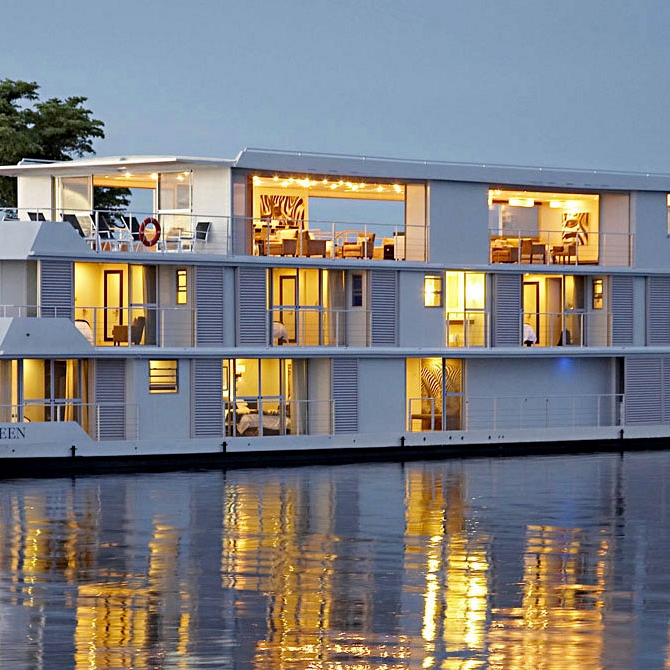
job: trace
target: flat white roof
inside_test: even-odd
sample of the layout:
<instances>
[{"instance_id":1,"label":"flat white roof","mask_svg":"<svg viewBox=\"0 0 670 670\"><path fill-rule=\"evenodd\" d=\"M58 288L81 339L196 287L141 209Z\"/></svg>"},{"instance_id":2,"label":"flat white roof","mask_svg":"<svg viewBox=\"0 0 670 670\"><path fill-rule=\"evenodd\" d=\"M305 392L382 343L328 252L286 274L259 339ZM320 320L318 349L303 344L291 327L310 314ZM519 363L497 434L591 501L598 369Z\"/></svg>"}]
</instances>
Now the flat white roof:
<instances>
[{"instance_id":1,"label":"flat white roof","mask_svg":"<svg viewBox=\"0 0 670 670\"><path fill-rule=\"evenodd\" d=\"M290 172L328 175L332 174L373 178L426 181L433 180L484 183L492 185L529 187L541 189L574 189L626 191L634 190L670 192L670 174L648 173L586 169L501 165L396 159L392 158L282 151L252 148L246 148L234 159L203 157L160 155L135 155L85 158L68 161L25 161L15 166L0 166L0 175L17 177L32 174L65 175L99 174L112 169L119 170L131 168L135 171L156 171L172 166L177 169L205 166L229 167L267 172Z\"/></svg>"}]
</instances>

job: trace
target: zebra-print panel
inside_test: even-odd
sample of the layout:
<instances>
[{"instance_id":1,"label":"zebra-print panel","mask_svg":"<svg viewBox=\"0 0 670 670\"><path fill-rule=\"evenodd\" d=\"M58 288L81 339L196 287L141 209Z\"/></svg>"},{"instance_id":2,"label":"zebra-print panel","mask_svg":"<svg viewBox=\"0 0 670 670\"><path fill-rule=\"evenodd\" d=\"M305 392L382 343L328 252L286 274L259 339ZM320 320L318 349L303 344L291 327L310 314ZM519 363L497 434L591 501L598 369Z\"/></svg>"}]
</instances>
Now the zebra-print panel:
<instances>
[{"instance_id":1,"label":"zebra-print panel","mask_svg":"<svg viewBox=\"0 0 670 670\"><path fill-rule=\"evenodd\" d=\"M271 195L260 195L260 219L268 221L303 222L305 219L305 206L304 199L299 196Z\"/></svg>"}]
</instances>

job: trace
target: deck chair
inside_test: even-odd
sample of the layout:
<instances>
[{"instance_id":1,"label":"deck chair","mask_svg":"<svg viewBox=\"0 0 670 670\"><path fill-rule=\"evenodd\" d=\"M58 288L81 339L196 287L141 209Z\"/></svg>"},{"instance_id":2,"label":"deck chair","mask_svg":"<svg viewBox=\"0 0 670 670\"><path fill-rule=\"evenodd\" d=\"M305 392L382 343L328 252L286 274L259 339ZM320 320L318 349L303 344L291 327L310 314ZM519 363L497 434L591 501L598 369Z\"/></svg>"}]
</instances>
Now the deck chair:
<instances>
[{"instance_id":1,"label":"deck chair","mask_svg":"<svg viewBox=\"0 0 670 670\"><path fill-rule=\"evenodd\" d=\"M180 250L189 249L193 250L195 244L199 243L204 244L208 241L209 234L211 229L211 222L207 221L198 221L196 224L195 233L185 231L181 231L178 241L178 246Z\"/></svg>"},{"instance_id":2,"label":"deck chair","mask_svg":"<svg viewBox=\"0 0 670 670\"><path fill-rule=\"evenodd\" d=\"M78 233L82 238L86 238L86 235L82 228L76 215L74 214L62 213L62 220L70 224Z\"/></svg>"}]
</instances>

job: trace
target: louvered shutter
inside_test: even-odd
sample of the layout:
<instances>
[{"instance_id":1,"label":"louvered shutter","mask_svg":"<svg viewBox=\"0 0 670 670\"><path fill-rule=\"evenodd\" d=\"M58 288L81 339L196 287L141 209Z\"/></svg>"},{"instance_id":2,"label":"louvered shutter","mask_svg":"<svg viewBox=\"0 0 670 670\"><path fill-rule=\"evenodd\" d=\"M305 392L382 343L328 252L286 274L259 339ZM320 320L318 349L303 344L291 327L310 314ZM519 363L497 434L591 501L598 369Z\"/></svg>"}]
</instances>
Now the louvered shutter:
<instances>
[{"instance_id":1,"label":"louvered shutter","mask_svg":"<svg viewBox=\"0 0 670 670\"><path fill-rule=\"evenodd\" d=\"M510 347L521 346L521 276L516 274L499 274L494 276L493 309L493 346L500 347Z\"/></svg>"},{"instance_id":2,"label":"louvered shutter","mask_svg":"<svg viewBox=\"0 0 670 670\"><path fill-rule=\"evenodd\" d=\"M647 345L666 345L670 344L670 277L649 277L647 281Z\"/></svg>"},{"instance_id":3,"label":"louvered shutter","mask_svg":"<svg viewBox=\"0 0 670 670\"><path fill-rule=\"evenodd\" d=\"M95 388L95 397L97 408L97 424L95 432L100 440L125 439L126 435L125 373L125 360L110 360L100 359L96 361Z\"/></svg>"},{"instance_id":4,"label":"louvered shutter","mask_svg":"<svg viewBox=\"0 0 670 670\"><path fill-rule=\"evenodd\" d=\"M358 431L358 361L354 359L333 359L332 363L331 390L331 396L334 402L334 433L354 433Z\"/></svg>"},{"instance_id":5,"label":"louvered shutter","mask_svg":"<svg viewBox=\"0 0 670 670\"><path fill-rule=\"evenodd\" d=\"M197 345L216 345L221 346L223 342L223 293L224 271L223 267L207 266L196 267L196 323Z\"/></svg>"},{"instance_id":6,"label":"louvered shutter","mask_svg":"<svg viewBox=\"0 0 670 670\"><path fill-rule=\"evenodd\" d=\"M626 276L614 276L611 280L611 295L612 331L612 345L617 346L633 345L633 335L634 327L633 316L634 294L634 278Z\"/></svg>"},{"instance_id":7,"label":"louvered shutter","mask_svg":"<svg viewBox=\"0 0 670 670\"><path fill-rule=\"evenodd\" d=\"M66 261L40 261L40 302L41 316L46 317L73 318L74 293L73 288L73 263Z\"/></svg>"},{"instance_id":8,"label":"louvered shutter","mask_svg":"<svg viewBox=\"0 0 670 670\"><path fill-rule=\"evenodd\" d=\"M267 313L267 287L266 272L264 268L239 267L237 275L237 335L238 345L265 345L269 344L267 329L268 318Z\"/></svg>"},{"instance_id":9,"label":"louvered shutter","mask_svg":"<svg viewBox=\"0 0 670 670\"><path fill-rule=\"evenodd\" d=\"M662 422L663 412L662 384L663 380L663 359L659 357L627 357L625 361L625 416L627 424L658 424Z\"/></svg>"},{"instance_id":10,"label":"louvered shutter","mask_svg":"<svg viewBox=\"0 0 670 670\"><path fill-rule=\"evenodd\" d=\"M371 346L395 346L397 342L397 273L392 271L371 271L370 275L371 289L370 288L372 318L371 323Z\"/></svg>"},{"instance_id":11,"label":"louvered shutter","mask_svg":"<svg viewBox=\"0 0 670 670\"><path fill-rule=\"evenodd\" d=\"M222 359L194 359L192 367L193 391L193 437L218 437L223 435L222 410Z\"/></svg>"}]
</instances>

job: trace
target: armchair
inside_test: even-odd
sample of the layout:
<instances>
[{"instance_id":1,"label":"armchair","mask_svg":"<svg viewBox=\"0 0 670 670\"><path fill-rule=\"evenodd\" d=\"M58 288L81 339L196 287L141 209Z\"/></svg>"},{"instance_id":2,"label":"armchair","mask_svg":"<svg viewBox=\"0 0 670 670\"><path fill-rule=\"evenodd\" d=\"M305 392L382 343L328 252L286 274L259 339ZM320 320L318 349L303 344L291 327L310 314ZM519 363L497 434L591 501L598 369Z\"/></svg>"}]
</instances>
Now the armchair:
<instances>
[{"instance_id":1,"label":"armchair","mask_svg":"<svg viewBox=\"0 0 670 670\"><path fill-rule=\"evenodd\" d=\"M374 248L375 233L358 233L357 238L355 242L344 242L342 245L342 257L345 258L351 257L356 258L373 258Z\"/></svg>"}]
</instances>

